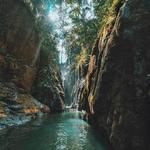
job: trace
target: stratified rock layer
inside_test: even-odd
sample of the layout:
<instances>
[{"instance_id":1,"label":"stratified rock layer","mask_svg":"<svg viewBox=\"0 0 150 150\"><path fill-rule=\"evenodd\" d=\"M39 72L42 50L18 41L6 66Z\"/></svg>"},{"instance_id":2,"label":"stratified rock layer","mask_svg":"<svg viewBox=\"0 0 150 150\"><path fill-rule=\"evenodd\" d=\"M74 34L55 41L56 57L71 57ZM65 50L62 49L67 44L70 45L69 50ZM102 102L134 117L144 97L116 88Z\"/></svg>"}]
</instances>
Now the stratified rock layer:
<instances>
[{"instance_id":1,"label":"stratified rock layer","mask_svg":"<svg viewBox=\"0 0 150 150\"><path fill-rule=\"evenodd\" d=\"M104 135L111 144L115 150L146 150L150 149L149 142L150 137L149 133L150 119L150 52L150 4L149 0L135 0L123 1L119 0L114 7L114 12L107 17L107 21L102 28L93 48L87 73L84 79L84 85L79 90L79 95L80 105L79 109L83 109L87 111L87 115L90 122L96 126L99 131L99 134Z\"/></svg>"}]
</instances>

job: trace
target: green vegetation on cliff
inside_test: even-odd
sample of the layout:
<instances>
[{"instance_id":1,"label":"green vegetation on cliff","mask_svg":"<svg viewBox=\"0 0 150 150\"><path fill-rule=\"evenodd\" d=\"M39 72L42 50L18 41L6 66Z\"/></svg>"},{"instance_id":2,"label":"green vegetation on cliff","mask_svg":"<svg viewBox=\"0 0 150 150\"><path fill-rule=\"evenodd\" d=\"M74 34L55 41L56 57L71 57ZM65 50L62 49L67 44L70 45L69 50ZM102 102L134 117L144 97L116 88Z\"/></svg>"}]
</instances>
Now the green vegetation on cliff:
<instances>
[{"instance_id":1,"label":"green vegetation on cliff","mask_svg":"<svg viewBox=\"0 0 150 150\"><path fill-rule=\"evenodd\" d=\"M128 149L145 150L149 149L148 132L150 123L149 119L150 93L150 52L149 54L150 42L150 24L149 20L150 16L150 4L149 0L52 0L0 0L0 118L0 122L5 126L8 124L15 124L14 118L22 122L25 122L34 118L39 114L47 112L61 112L65 109L64 99L66 93L67 104L86 112L84 118L88 120L107 140L117 150L126 150Z\"/></svg>"}]
</instances>

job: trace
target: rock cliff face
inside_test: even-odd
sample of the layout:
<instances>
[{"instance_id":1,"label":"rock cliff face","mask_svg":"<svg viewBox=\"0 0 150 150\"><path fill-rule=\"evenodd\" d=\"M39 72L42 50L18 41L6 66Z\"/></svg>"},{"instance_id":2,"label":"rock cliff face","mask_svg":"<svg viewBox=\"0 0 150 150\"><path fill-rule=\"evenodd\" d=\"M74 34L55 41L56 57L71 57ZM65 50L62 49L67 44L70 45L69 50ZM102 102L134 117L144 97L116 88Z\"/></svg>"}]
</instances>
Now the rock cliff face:
<instances>
[{"instance_id":1,"label":"rock cliff face","mask_svg":"<svg viewBox=\"0 0 150 150\"><path fill-rule=\"evenodd\" d=\"M1 0L0 3L0 47L1 69L1 74L0 79L3 80L12 81L21 86L27 90L31 89L32 82L35 76L36 68L34 64L33 63L38 52L39 50L39 45L40 41L39 34L35 29L34 17L32 15L29 9L27 9L27 8L23 2L15 0L10 1L8 0L5 1Z\"/></svg>"},{"instance_id":2,"label":"rock cliff face","mask_svg":"<svg viewBox=\"0 0 150 150\"><path fill-rule=\"evenodd\" d=\"M103 134L115 150L146 150L150 149L149 141L150 111L150 51L150 0L119 0L114 6L114 10L107 18L106 24L102 27L93 48L86 76L81 80L85 83L80 87L78 96L80 103L79 110L86 110L89 121L99 130L99 134Z\"/></svg>"},{"instance_id":3,"label":"rock cliff face","mask_svg":"<svg viewBox=\"0 0 150 150\"><path fill-rule=\"evenodd\" d=\"M61 112L64 108L64 91L62 83L61 76L59 69L60 68L56 65L51 65L53 64L49 62L49 57L48 55L44 56L43 53L44 53L42 49L41 51L40 56L40 61L37 74L36 79L34 83L34 85L32 89L32 92L35 98L36 98L43 103L50 107L50 110L53 112Z\"/></svg>"},{"instance_id":4,"label":"rock cliff face","mask_svg":"<svg viewBox=\"0 0 150 150\"><path fill-rule=\"evenodd\" d=\"M25 122L29 120L33 117L42 112L50 112L50 109L44 104L48 104L43 101L44 95L40 100L40 102L31 96L31 91L34 82L37 78L38 72L42 69L37 67L40 61L36 61L39 58L41 41L40 38L39 33L36 29L35 19L31 12L25 4L20 0L0 0L0 124L7 125L13 125L19 122ZM64 108L57 105L54 106L54 109L58 107L62 110ZM59 80L57 84L61 86L61 80ZM40 89L40 92L45 93L44 89ZM61 100L62 104L63 102L62 98ZM58 74L55 75L58 77ZM46 64L47 66L50 64ZM51 92L55 92L55 90ZM18 121L14 119L18 119ZM63 94L63 88L62 91ZM49 99L46 100L49 101ZM56 100L59 101L59 99Z\"/></svg>"}]
</instances>

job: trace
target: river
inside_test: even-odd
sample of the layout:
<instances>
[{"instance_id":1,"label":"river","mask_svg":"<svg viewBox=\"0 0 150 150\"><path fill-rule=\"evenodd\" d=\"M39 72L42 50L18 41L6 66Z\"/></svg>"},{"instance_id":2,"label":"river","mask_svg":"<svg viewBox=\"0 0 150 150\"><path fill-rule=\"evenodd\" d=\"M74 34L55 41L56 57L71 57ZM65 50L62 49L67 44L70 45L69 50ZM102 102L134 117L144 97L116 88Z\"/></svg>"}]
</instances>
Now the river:
<instances>
[{"instance_id":1,"label":"river","mask_svg":"<svg viewBox=\"0 0 150 150\"><path fill-rule=\"evenodd\" d=\"M42 117L25 125L11 128L0 131L0 150L106 150L106 148L103 143L104 142L99 142L99 141L95 134L93 129L85 121L80 119L79 114L80 116L80 112L63 112L65 113L52 115L46 117Z\"/></svg>"}]
</instances>

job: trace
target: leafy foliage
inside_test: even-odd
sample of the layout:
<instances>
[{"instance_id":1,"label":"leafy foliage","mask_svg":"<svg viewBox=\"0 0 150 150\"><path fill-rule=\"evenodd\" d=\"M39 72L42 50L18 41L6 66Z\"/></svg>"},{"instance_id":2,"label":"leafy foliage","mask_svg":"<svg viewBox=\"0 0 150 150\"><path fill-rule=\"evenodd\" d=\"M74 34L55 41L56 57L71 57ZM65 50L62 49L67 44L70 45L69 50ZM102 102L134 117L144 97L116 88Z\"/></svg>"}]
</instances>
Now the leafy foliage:
<instances>
[{"instance_id":1,"label":"leafy foliage","mask_svg":"<svg viewBox=\"0 0 150 150\"><path fill-rule=\"evenodd\" d=\"M75 66L81 65L82 59L82 57L78 57L82 54L83 46L86 50L86 62L90 53L95 39L96 39L99 28L103 26L103 25L107 20L106 19L109 13L114 6L120 0L94 0L90 1L84 0L83 1L79 0L52 0L54 1L46 0L24 0L29 6L36 18L38 26L38 31L42 31L42 35L43 39L42 49L45 50L45 55L49 55L49 59L54 61L52 62L55 63L59 62L58 56L59 54L57 50L58 38L62 40L63 41L63 45L67 51L68 59L67 63L70 65ZM46 16L48 15L49 10L52 6L53 7L57 5L59 5L60 13L61 17L60 18L60 29L59 38L58 35L52 32L53 28L52 24L46 20Z\"/></svg>"},{"instance_id":2,"label":"leafy foliage","mask_svg":"<svg viewBox=\"0 0 150 150\"><path fill-rule=\"evenodd\" d=\"M99 28L103 26L104 23L106 23L106 19L104 18L108 18L107 16L111 10L114 4L118 2L118 0L94 0L90 3L87 3L89 2L85 0L85 1L72 0L68 2L72 3L69 5L71 9L69 13L70 13L69 17L72 21L72 26L71 30L64 32L65 42L65 44L64 42L67 51L68 57L68 64L72 66L77 66L73 69L78 69L79 67L78 68L79 63L81 66L82 58L83 57L78 57L81 55L82 51L82 47L85 47L87 51L86 56L87 54L86 59L88 60L95 38L96 39ZM87 15L87 14L89 14L88 18ZM74 65L72 64L75 63Z\"/></svg>"},{"instance_id":3,"label":"leafy foliage","mask_svg":"<svg viewBox=\"0 0 150 150\"><path fill-rule=\"evenodd\" d=\"M82 66L86 63L87 57L87 52L86 47L85 49L82 45L82 49L80 53L81 54L76 55L76 59L75 57L76 61L76 65L77 63L76 68L78 71L81 67L82 69Z\"/></svg>"}]
</instances>

